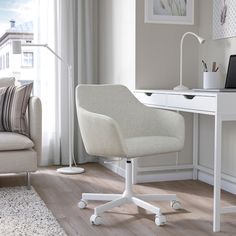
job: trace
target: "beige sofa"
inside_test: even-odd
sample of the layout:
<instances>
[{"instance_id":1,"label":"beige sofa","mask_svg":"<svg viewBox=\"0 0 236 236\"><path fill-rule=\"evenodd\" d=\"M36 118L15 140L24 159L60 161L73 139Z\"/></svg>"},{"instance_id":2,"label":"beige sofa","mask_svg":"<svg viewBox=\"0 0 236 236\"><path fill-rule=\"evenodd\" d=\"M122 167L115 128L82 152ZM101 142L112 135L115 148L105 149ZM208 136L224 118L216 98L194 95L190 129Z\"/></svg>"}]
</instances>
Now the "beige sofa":
<instances>
[{"instance_id":1,"label":"beige sofa","mask_svg":"<svg viewBox=\"0 0 236 236\"><path fill-rule=\"evenodd\" d=\"M11 132L0 132L0 173L14 173L27 172L27 187L30 188L30 173L36 171L39 162L41 158L41 154L42 144L41 145L42 137L42 111L40 99L36 97L30 97L27 114L29 126L29 137L19 134ZM9 85L13 82L9 80ZM2 83L5 87L7 83ZM1 86L1 78L0 80L0 88Z\"/></svg>"}]
</instances>

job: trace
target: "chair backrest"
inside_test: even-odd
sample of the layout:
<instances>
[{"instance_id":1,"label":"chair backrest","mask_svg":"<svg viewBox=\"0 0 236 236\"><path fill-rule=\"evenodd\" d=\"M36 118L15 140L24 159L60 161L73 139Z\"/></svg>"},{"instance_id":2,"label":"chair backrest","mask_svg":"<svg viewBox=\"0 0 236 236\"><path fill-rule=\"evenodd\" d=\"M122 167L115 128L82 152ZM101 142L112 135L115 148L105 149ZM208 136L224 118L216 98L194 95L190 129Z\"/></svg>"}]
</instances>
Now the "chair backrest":
<instances>
[{"instance_id":1,"label":"chair backrest","mask_svg":"<svg viewBox=\"0 0 236 236\"><path fill-rule=\"evenodd\" d=\"M79 85L77 88L77 101L79 106L91 112L102 114L110 117L117 121L119 125L123 135L126 137L134 137L140 135L153 135L153 131L150 129L151 123L156 122L155 120L149 118L150 110L136 99L134 95L125 86L119 85Z\"/></svg>"}]
</instances>

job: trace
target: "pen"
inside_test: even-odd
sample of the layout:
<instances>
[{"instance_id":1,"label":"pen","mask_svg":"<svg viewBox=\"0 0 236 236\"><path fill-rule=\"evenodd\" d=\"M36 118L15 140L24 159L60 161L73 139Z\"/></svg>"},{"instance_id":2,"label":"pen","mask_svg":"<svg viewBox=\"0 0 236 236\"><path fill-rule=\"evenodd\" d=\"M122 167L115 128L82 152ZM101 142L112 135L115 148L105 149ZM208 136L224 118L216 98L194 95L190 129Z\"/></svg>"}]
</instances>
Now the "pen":
<instances>
[{"instance_id":1,"label":"pen","mask_svg":"<svg viewBox=\"0 0 236 236\"><path fill-rule=\"evenodd\" d=\"M212 72L216 72L216 62L213 62L212 67Z\"/></svg>"},{"instance_id":2,"label":"pen","mask_svg":"<svg viewBox=\"0 0 236 236\"><path fill-rule=\"evenodd\" d=\"M217 72L219 68L220 67L217 67L214 72Z\"/></svg>"},{"instance_id":3,"label":"pen","mask_svg":"<svg viewBox=\"0 0 236 236\"><path fill-rule=\"evenodd\" d=\"M207 65L203 59L202 62L204 68L204 72L208 72Z\"/></svg>"}]
</instances>

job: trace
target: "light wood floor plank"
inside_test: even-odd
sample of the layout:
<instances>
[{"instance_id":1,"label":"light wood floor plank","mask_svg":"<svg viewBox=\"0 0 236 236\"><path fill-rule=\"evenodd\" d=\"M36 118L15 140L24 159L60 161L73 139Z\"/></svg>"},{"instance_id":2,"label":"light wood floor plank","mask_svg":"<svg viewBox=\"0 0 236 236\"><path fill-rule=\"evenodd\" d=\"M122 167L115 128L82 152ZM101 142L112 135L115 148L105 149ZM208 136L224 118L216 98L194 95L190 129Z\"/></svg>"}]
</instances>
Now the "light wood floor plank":
<instances>
[{"instance_id":1,"label":"light wood floor plank","mask_svg":"<svg viewBox=\"0 0 236 236\"><path fill-rule=\"evenodd\" d=\"M102 236L157 236L211 236L236 236L236 214L227 214L222 216L222 233L212 233L212 213L213 203L212 199L213 187L198 181L175 181L155 183L137 184L134 188L137 193L177 193L184 209L180 211L176 211L172 210L167 202L154 203L162 208L162 212L166 215L168 222L164 227L157 227L154 222L154 215L133 205L126 205L115 208L108 212L103 214L103 218L104 224L100 226L94 226L90 225L89 220L95 206L102 203L96 202L91 202L86 209L81 210L76 206L83 192L122 193L124 186L124 179L112 172L97 164L91 163L82 166L86 169L85 173L78 175L66 175L58 174L55 167L42 168L36 173L32 175L32 184L36 190L62 226L69 236L91 236L95 235ZM26 180L24 175L0 175L0 187L24 185ZM232 204L236 204L236 200L235 196L226 192L222 191L222 205L226 206Z\"/></svg>"}]
</instances>

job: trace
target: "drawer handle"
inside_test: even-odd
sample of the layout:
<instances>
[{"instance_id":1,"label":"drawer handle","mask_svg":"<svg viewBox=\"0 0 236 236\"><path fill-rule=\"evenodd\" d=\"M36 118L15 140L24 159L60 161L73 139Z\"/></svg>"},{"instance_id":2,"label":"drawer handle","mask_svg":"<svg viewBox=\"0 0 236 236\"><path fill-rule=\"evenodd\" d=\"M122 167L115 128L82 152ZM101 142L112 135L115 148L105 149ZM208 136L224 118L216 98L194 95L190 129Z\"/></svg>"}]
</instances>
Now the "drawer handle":
<instances>
[{"instance_id":1,"label":"drawer handle","mask_svg":"<svg viewBox=\"0 0 236 236\"><path fill-rule=\"evenodd\" d=\"M194 95L184 95L185 98L190 99L192 99L196 96Z\"/></svg>"},{"instance_id":2,"label":"drawer handle","mask_svg":"<svg viewBox=\"0 0 236 236\"><path fill-rule=\"evenodd\" d=\"M147 96L151 96L152 94L153 93L145 92L146 97Z\"/></svg>"}]
</instances>

